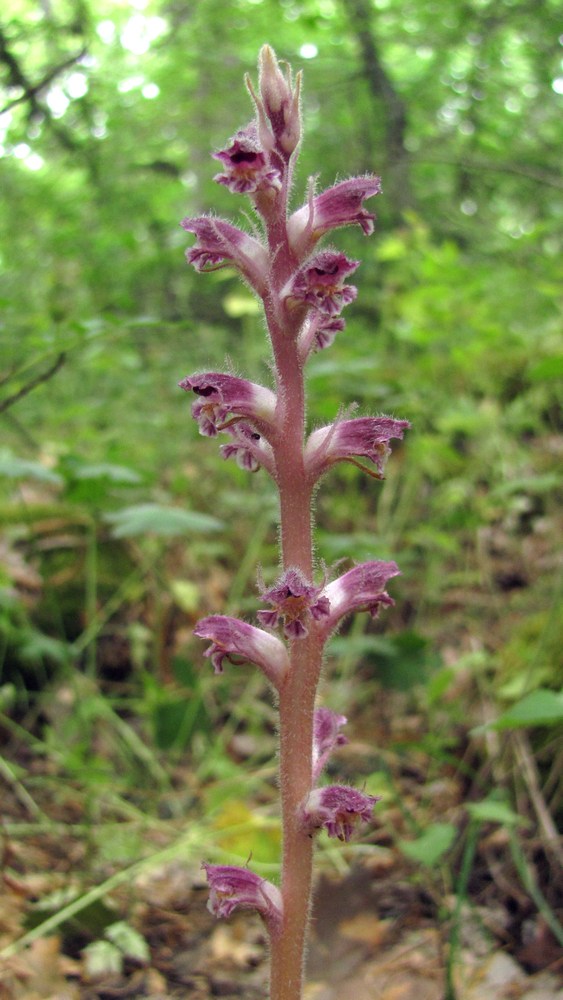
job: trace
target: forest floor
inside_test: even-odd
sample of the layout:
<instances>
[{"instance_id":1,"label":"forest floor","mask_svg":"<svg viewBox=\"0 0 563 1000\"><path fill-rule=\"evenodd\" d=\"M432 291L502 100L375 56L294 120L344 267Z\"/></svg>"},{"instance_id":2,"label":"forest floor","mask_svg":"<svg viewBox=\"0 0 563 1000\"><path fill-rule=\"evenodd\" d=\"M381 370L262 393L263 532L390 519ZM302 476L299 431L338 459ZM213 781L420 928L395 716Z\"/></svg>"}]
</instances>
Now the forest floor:
<instances>
[{"instance_id":1,"label":"forest floor","mask_svg":"<svg viewBox=\"0 0 563 1000\"><path fill-rule=\"evenodd\" d=\"M130 869L130 876L111 888L111 880L120 867L106 860L102 866L82 825L88 820L85 802L69 787L53 801L34 795L34 804L50 822L26 823L30 805L16 780L1 801L4 829L3 872L0 895L0 1000L109 1000L126 997L244 1000L262 1000L267 994L267 943L261 920L252 913L238 913L229 921L217 921L206 909L207 891L200 867L177 856ZM516 876L508 850L509 832L501 826L485 825L480 836L463 902L434 870L423 872L396 849L388 827L401 824L400 814L391 808L384 825L376 820L361 849L339 873L322 862L317 881L308 962L306 1000L560 1000L563 996L563 960L559 945ZM446 769L431 788L434 817L460 815L466 789L459 773ZM387 755L407 803L419 799L425 786L424 761L419 752L408 764ZM154 856L182 833L179 819L172 819L166 833L164 825L148 832L145 847ZM68 920L44 923L41 936L34 938L33 927L65 908L80 882L83 904ZM557 869L545 862L534 867L544 893L556 902ZM125 937L91 948L97 927L116 926L125 921ZM26 760L27 774L55 777L52 763ZM366 750L361 740L344 748L357 761ZM526 844L529 857L539 858L540 845ZM106 880L109 890L99 899L94 887ZM116 963L115 941L120 945L121 957ZM362 733L361 712L356 723Z\"/></svg>"},{"instance_id":2,"label":"forest floor","mask_svg":"<svg viewBox=\"0 0 563 1000\"><path fill-rule=\"evenodd\" d=\"M420 694L379 686L368 664L355 672L351 689L344 692L351 741L334 755L338 777L361 786L379 772L391 788L360 838L336 851L321 838L307 968L306 1000L563 1000L563 958L557 921L563 916L563 856L554 821L561 776L561 750L543 730L481 728L501 710L475 665L479 652L507 646L534 609L525 583L540 577L556 543L538 534L534 553L515 539L512 551L497 545L491 591L447 588L447 607L434 607L428 641L449 676L448 687ZM111 1000L115 998L261 1000L267 995L268 957L265 930L254 913L236 913L230 921L217 921L206 909L208 892L199 860L216 857L217 837L209 844L204 781L188 751L170 757L145 746L145 722L120 717L96 686L97 708L111 713L114 734L126 725L137 759L138 783L122 777L127 758L114 754L103 724L93 721L94 738L86 758L73 758L73 743L49 742L66 717L81 725L69 688L62 684L50 692L49 714L36 713L32 726L1 717L0 797L0 1000ZM241 731L238 744L216 737L222 761L235 773L247 816L268 814L274 827L277 792L274 766L266 768L261 797L247 777L257 741L263 759L273 760L276 735L264 732L260 715L259 739ZM160 798L151 775L143 772L147 752L168 783ZM242 855L241 844L223 847L222 859ZM452 837L441 850L439 837ZM115 643L105 655L117 656ZM77 683L89 680L77 671Z\"/></svg>"}]
</instances>

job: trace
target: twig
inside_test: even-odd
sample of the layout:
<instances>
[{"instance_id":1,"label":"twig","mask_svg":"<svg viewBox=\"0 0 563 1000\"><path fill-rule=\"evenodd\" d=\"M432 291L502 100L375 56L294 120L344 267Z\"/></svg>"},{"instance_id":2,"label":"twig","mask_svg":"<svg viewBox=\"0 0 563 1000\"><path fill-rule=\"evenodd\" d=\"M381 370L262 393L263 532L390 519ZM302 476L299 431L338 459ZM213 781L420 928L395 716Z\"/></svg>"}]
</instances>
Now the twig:
<instances>
[{"instance_id":1,"label":"twig","mask_svg":"<svg viewBox=\"0 0 563 1000\"><path fill-rule=\"evenodd\" d=\"M513 735L513 743L522 775L526 783L530 798L538 819L546 854L554 859L563 871L563 850L557 830L542 793L539 782L537 769L526 734L516 731Z\"/></svg>"},{"instance_id":2,"label":"twig","mask_svg":"<svg viewBox=\"0 0 563 1000\"><path fill-rule=\"evenodd\" d=\"M0 413L4 412L39 385L40 384L47 381L55 375L65 362L66 358L66 354L61 352L52 366L48 369L28 382L16 392L0 403Z\"/></svg>"}]
</instances>

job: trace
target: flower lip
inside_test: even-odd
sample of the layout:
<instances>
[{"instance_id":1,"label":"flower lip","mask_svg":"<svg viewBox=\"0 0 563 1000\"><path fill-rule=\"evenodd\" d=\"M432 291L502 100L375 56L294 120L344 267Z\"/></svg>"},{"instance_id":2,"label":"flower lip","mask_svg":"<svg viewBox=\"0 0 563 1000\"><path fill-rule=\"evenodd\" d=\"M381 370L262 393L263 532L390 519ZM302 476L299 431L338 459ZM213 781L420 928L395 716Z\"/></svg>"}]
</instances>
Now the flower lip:
<instances>
[{"instance_id":1,"label":"flower lip","mask_svg":"<svg viewBox=\"0 0 563 1000\"><path fill-rule=\"evenodd\" d=\"M344 254L328 250L315 255L304 267L300 269L283 291L282 296L287 299L289 304L305 304L313 307L325 317L336 317L345 306L352 302L358 295L355 286L345 284L344 279L356 270L360 262L349 259Z\"/></svg>"},{"instance_id":2,"label":"flower lip","mask_svg":"<svg viewBox=\"0 0 563 1000\"><path fill-rule=\"evenodd\" d=\"M319 621L328 616L330 612L329 601L321 594L322 588L309 584L301 571L295 568L288 568L274 586L264 591L261 596L273 606L273 610L261 610L257 612L257 619L268 628L275 628L282 621L284 635L288 638L298 639L303 638L308 634L311 619Z\"/></svg>"},{"instance_id":3,"label":"flower lip","mask_svg":"<svg viewBox=\"0 0 563 1000\"><path fill-rule=\"evenodd\" d=\"M330 837L335 837L344 841L349 841L359 821L369 822L374 807L381 798L366 794L348 786L334 785L315 789L310 793L301 808L301 819L304 830L311 835L316 830L324 827Z\"/></svg>"},{"instance_id":4,"label":"flower lip","mask_svg":"<svg viewBox=\"0 0 563 1000\"><path fill-rule=\"evenodd\" d=\"M201 435L215 437L220 430L227 430L227 421L231 424L232 419L245 418L251 420L263 436L267 437L273 432L276 403L276 396L271 390L242 378L221 373L208 372L197 375L187 376L179 382L179 386L186 391L193 391L199 398L192 406L192 414L198 423Z\"/></svg>"},{"instance_id":5,"label":"flower lip","mask_svg":"<svg viewBox=\"0 0 563 1000\"><path fill-rule=\"evenodd\" d=\"M363 201L381 193L381 179L374 175L368 175L363 177L355 177L341 182L313 197L292 215L288 221L288 232L290 244L296 253L301 256L309 252L321 237L330 230L358 223L367 237L373 233L375 216L363 207Z\"/></svg>"},{"instance_id":6,"label":"flower lip","mask_svg":"<svg viewBox=\"0 0 563 1000\"><path fill-rule=\"evenodd\" d=\"M186 251L187 260L199 271L215 270L231 264L237 268L260 295L264 289L268 267L268 252L261 242L223 219L208 215L197 217L187 217L181 221L182 228L196 236L196 244Z\"/></svg>"},{"instance_id":7,"label":"flower lip","mask_svg":"<svg viewBox=\"0 0 563 1000\"><path fill-rule=\"evenodd\" d=\"M375 560L359 564L326 586L324 592L330 603L330 613L324 624L327 632L331 631L345 615L355 611L366 610L375 618L381 606L393 606L394 602L385 589L388 580L401 573L395 561L386 562Z\"/></svg>"},{"instance_id":8,"label":"flower lip","mask_svg":"<svg viewBox=\"0 0 563 1000\"><path fill-rule=\"evenodd\" d=\"M315 480L331 465L339 461L355 461L356 457L366 458L376 465L375 478L383 478L386 462L391 450L388 443L391 439L402 439L404 432L411 424L407 421L385 416L372 418L363 417L340 421L312 432L305 448L306 465Z\"/></svg>"},{"instance_id":9,"label":"flower lip","mask_svg":"<svg viewBox=\"0 0 563 1000\"><path fill-rule=\"evenodd\" d=\"M239 421L227 429L231 439L230 443L221 445L220 450L223 459L233 458L241 469L248 472L256 472L263 466L273 477L274 473L274 460L271 447L262 439L260 434L250 425Z\"/></svg>"},{"instance_id":10,"label":"flower lip","mask_svg":"<svg viewBox=\"0 0 563 1000\"><path fill-rule=\"evenodd\" d=\"M282 900L280 891L275 885L247 869L236 866L214 865L204 862L202 866L206 873L210 891L208 908L215 916L228 918L236 908L256 909L265 920L271 933L275 933L281 928L282 914Z\"/></svg>"},{"instance_id":11,"label":"flower lip","mask_svg":"<svg viewBox=\"0 0 563 1000\"><path fill-rule=\"evenodd\" d=\"M224 659L234 663L250 662L259 667L274 686L279 688L289 668L289 660L286 648L280 640L265 631L236 618L220 615L212 615L200 620L192 632L196 637L208 640L211 644L205 652L205 656L210 658L216 673L222 673Z\"/></svg>"},{"instance_id":12,"label":"flower lip","mask_svg":"<svg viewBox=\"0 0 563 1000\"><path fill-rule=\"evenodd\" d=\"M214 180L224 185L235 193L253 194L264 188L269 188L279 189L281 185L281 176L280 171L269 163L266 154L261 148L258 140L255 123L250 125L236 133L228 147L212 155L224 165L226 171L215 176Z\"/></svg>"}]
</instances>

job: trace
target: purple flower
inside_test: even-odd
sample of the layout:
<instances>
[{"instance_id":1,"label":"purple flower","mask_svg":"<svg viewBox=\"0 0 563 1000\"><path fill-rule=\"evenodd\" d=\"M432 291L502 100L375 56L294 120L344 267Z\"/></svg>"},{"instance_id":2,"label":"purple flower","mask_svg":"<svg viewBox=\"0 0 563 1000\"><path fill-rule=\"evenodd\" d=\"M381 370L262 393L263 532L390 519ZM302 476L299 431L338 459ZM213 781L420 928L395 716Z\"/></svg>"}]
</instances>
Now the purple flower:
<instances>
[{"instance_id":1,"label":"purple flower","mask_svg":"<svg viewBox=\"0 0 563 1000\"><path fill-rule=\"evenodd\" d=\"M375 478L383 478L386 461L391 451L388 443L391 438L402 439L404 430L411 426L408 421L383 416L374 418L364 417L340 421L314 431L309 437L305 451L306 465L316 480L330 465L342 460L358 464L355 460L356 456L368 459L376 466Z\"/></svg>"},{"instance_id":2,"label":"purple flower","mask_svg":"<svg viewBox=\"0 0 563 1000\"><path fill-rule=\"evenodd\" d=\"M320 595L322 589L307 582L303 574L297 569L290 568L286 570L276 584L261 595L264 599L273 605L273 611L263 610L256 612L260 622L267 627L274 628L282 621L284 634L288 639L304 638L308 633L308 625L311 619L319 621L330 614L330 606L328 600Z\"/></svg>"},{"instance_id":3,"label":"purple flower","mask_svg":"<svg viewBox=\"0 0 563 1000\"><path fill-rule=\"evenodd\" d=\"M301 809L301 816L304 830L311 835L315 830L324 827L330 837L336 837L341 840L349 840L358 822L363 821L368 822L371 818L373 807L380 798L365 794L351 787L335 785L312 790Z\"/></svg>"},{"instance_id":4,"label":"purple flower","mask_svg":"<svg viewBox=\"0 0 563 1000\"><path fill-rule=\"evenodd\" d=\"M304 303L313 307L325 317L331 318L338 315L342 309L356 298L357 290L354 286L344 284L344 279L356 270L360 262L348 259L344 254L328 250L321 252L312 258L304 268L300 269L282 293L282 297L289 299L289 303Z\"/></svg>"},{"instance_id":5,"label":"purple flower","mask_svg":"<svg viewBox=\"0 0 563 1000\"><path fill-rule=\"evenodd\" d=\"M363 201L381 193L381 182L379 177L370 175L363 177L351 178L337 184L311 199L291 216L288 222L288 230L290 245L300 258L309 253L320 238L328 231L345 226L355 224L360 225L365 235L369 236L373 233L375 215L364 209Z\"/></svg>"},{"instance_id":6,"label":"purple flower","mask_svg":"<svg viewBox=\"0 0 563 1000\"><path fill-rule=\"evenodd\" d=\"M263 466L273 477L275 465L271 447L263 440L258 432L250 425L243 423L237 423L227 429L231 437L231 442L220 447L220 451L224 459L233 458L241 469L250 472L256 472Z\"/></svg>"},{"instance_id":7,"label":"purple flower","mask_svg":"<svg viewBox=\"0 0 563 1000\"><path fill-rule=\"evenodd\" d=\"M195 245L186 251L187 260L199 271L215 270L231 264L237 268L259 294L264 290L268 264L268 256L266 248L256 239L245 233L225 220L211 216L191 217L186 218L180 223L184 229L196 235L197 241Z\"/></svg>"},{"instance_id":8,"label":"purple flower","mask_svg":"<svg viewBox=\"0 0 563 1000\"><path fill-rule=\"evenodd\" d=\"M281 185L281 178L280 171L271 165L259 144L255 124L250 125L236 133L229 146L225 149L213 154L213 157L223 163L226 171L215 176L214 180L224 185L234 193L253 194L262 189L267 188L279 189Z\"/></svg>"},{"instance_id":9,"label":"purple flower","mask_svg":"<svg viewBox=\"0 0 563 1000\"><path fill-rule=\"evenodd\" d=\"M321 350L331 346L338 332L344 330L346 324L344 319L340 317L330 318L319 312L314 312L300 335L300 356L304 361L312 351Z\"/></svg>"},{"instance_id":10,"label":"purple flower","mask_svg":"<svg viewBox=\"0 0 563 1000\"><path fill-rule=\"evenodd\" d=\"M349 741L346 736L338 731L347 722L347 718L326 708L322 707L315 710L313 726L313 768L312 772L313 782L316 782L334 748L345 744Z\"/></svg>"},{"instance_id":11,"label":"purple flower","mask_svg":"<svg viewBox=\"0 0 563 1000\"><path fill-rule=\"evenodd\" d=\"M202 619L197 623L193 634L199 638L210 640L211 644L204 655L210 658L216 673L222 673L224 659L236 664L250 662L258 666L275 686L279 687L284 678L289 666L288 654L282 642L267 632L238 619L220 615L213 615Z\"/></svg>"},{"instance_id":12,"label":"purple flower","mask_svg":"<svg viewBox=\"0 0 563 1000\"><path fill-rule=\"evenodd\" d=\"M275 394L268 389L244 379L222 373L208 372L186 377L179 382L179 386L186 391L193 391L199 398L192 406L192 415L197 420L201 435L213 437L217 435L218 431L228 429L232 421L242 417L251 419L256 426L265 434L272 430L277 400Z\"/></svg>"},{"instance_id":13,"label":"purple flower","mask_svg":"<svg viewBox=\"0 0 563 1000\"><path fill-rule=\"evenodd\" d=\"M279 889L273 884L247 869L236 866L213 865L203 862L210 890L208 908L215 916L228 918L236 908L256 909L264 919L271 933L275 933L281 929L282 915L282 898Z\"/></svg>"},{"instance_id":14,"label":"purple flower","mask_svg":"<svg viewBox=\"0 0 563 1000\"><path fill-rule=\"evenodd\" d=\"M381 605L393 605L394 602L384 589L388 580L400 573L395 562L371 561L360 564L327 585L322 593L330 602L330 613L325 623L327 633L332 630L345 615L358 610L366 610L375 618Z\"/></svg>"}]
</instances>

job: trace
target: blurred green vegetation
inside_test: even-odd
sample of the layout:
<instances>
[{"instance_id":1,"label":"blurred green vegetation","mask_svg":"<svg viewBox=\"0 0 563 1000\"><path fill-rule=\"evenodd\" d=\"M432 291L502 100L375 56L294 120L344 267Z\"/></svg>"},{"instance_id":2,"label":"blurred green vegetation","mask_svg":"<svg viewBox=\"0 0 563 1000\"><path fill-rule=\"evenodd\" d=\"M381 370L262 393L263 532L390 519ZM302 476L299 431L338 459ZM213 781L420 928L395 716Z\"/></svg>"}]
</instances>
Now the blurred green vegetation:
<instances>
[{"instance_id":1,"label":"blurred green vegetation","mask_svg":"<svg viewBox=\"0 0 563 1000\"><path fill-rule=\"evenodd\" d=\"M208 837L229 856L253 854L266 868L277 858L278 832L273 820L275 717L263 685L244 668L214 679L189 631L200 615L224 611L253 615L257 563L269 574L276 566L276 499L266 478L219 461L215 443L199 438L177 381L196 369L234 368L256 380L269 380L268 355L257 305L229 271L196 276L182 258L188 241L178 224L183 215L214 210L245 223L246 204L214 183L210 154L252 116L242 79L266 39L305 76L305 139L293 197L298 206L310 174L322 185L368 170L383 174L376 234L366 242L358 231L337 234L336 243L363 260L345 333L309 363L310 425L333 419L342 405L408 418L413 429L389 462L387 481L377 485L346 465L325 478L316 503L318 563L396 557L404 574L392 587L397 606L374 627L362 619L349 623L330 648L324 698L381 735L374 708L375 691L395 691L404 714L425 718L424 731L406 738L386 719L389 747L423 756L429 771L462 766L461 740L474 748L464 758L474 798L485 800L500 771L482 764L492 747L472 726L524 727L548 810L558 814L561 788L561 583L556 553L561 513L561 255L560 101L563 88L555 2L410 0L223 0L52 1L14 0L0 18L0 250L2 451L0 457L0 725L15 760L24 745L35 758L51 760L84 795L89 817L208 815ZM441 864L454 839L456 816L431 824L411 823L406 857ZM511 799L523 778L505 745L501 780ZM188 758L192 778L178 800L175 771ZM24 763L12 776L20 803L28 801ZM374 789L384 766L378 757L369 771ZM505 822L486 810L479 821Z\"/></svg>"}]
</instances>

